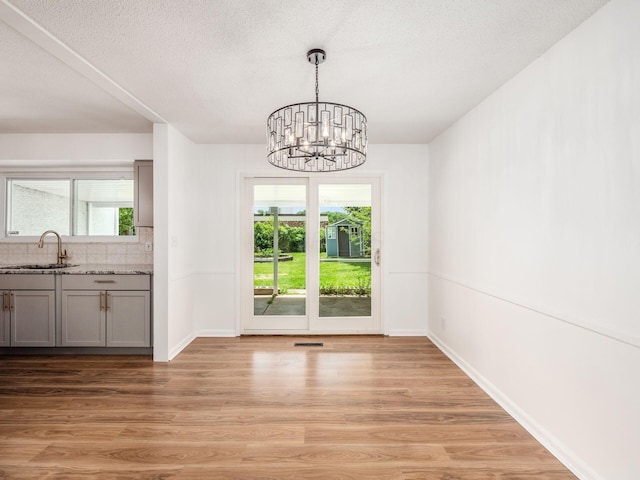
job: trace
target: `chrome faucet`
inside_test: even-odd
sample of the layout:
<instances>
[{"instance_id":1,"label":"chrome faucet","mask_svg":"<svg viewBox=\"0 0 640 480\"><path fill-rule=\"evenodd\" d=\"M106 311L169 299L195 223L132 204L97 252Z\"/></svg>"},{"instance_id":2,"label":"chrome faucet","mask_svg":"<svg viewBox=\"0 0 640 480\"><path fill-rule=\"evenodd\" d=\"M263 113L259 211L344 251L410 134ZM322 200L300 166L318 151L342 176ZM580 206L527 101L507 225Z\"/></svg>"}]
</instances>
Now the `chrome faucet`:
<instances>
[{"instance_id":1,"label":"chrome faucet","mask_svg":"<svg viewBox=\"0 0 640 480\"><path fill-rule=\"evenodd\" d=\"M47 230L42 234L38 243L38 248L43 248L44 244L44 239L47 234L51 233L57 236L57 241L58 245L57 260L57 265L62 265L65 258L67 258L67 253L66 248L63 252L62 247L62 243L60 235L56 232L52 230Z\"/></svg>"}]
</instances>

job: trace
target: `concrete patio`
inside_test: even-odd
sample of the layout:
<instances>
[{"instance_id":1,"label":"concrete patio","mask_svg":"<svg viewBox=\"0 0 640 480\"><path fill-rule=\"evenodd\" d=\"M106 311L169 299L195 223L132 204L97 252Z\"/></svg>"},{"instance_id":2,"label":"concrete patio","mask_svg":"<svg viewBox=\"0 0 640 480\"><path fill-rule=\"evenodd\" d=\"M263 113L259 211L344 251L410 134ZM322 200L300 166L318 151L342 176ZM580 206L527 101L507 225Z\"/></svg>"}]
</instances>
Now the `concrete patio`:
<instances>
[{"instance_id":1,"label":"concrete patio","mask_svg":"<svg viewBox=\"0 0 640 480\"><path fill-rule=\"evenodd\" d=\"M371 316L371 297L344 296L320 296L320 317L359 316ZM274 298L273 302L269 303L271 299L271 295L256 295L254 298L254 315L258 316L263 315L305 315L305 303L306 297L303 295L279 295Z\"/></svg>"}]
</instances>

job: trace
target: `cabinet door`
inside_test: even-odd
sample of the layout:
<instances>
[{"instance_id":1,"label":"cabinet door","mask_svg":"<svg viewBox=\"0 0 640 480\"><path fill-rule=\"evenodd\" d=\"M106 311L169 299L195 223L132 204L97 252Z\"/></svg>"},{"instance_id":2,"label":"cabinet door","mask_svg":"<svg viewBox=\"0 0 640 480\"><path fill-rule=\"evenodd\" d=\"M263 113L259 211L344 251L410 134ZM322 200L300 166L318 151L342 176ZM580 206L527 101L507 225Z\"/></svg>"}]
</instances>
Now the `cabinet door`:
<instances>
[{"instance_id":1,"label":"cabinet door","mask_svg":"<svg viewBox=\"0 0 640 480\"><path fill-rule=\"evenodd\" d=\"M104 347L106 343L106 318L104 309L105 301L105 293L98 291L79 291L67 290L62 292L62 317L61 321L62 337L62 346L93 346Z\"/></svg>"},{"instance_id":2,"label":"cabinet door","mask_svg":"<svg viewBox=\"0 0 640 480\"><path fill-rule=\"evenodd\" d=\"M2 294L2 310L0 310L0 347L10 346L10 325L9 300L8 296L9 292L4 291L0 291L0 294Z\"/></svg>"},{"instance_id":3,"label":"cabinet door","mask_svg":"<svg viewBox=\"0 0 640 480\"><path fill-rule=\"evenodd\" d=\"M136 160L134 164L134 225L137 227L153 227L153 161L149 160Z\"/></svg>"},{"instance_id":4,"label":"cabinet door","mask_svg":"<svg viewBox=\"0 0 640 480\"><path fill-rule=\"evenodd\" d=\"M55 291L21 291L11 291L11 302L13 308L10 313L11 323L11 346L26 346L44 347L55 346Z\"/></svg>"},{"instance_id":5,"label":"cabinet door","mask_svg":"<svg viewBox=\"0 0 640 480\"><path fill-rule=\"evenodd\" d=\"M107 347L150 347L150 291L108 291L107 330Z\"/></svg>"}]
</instances>

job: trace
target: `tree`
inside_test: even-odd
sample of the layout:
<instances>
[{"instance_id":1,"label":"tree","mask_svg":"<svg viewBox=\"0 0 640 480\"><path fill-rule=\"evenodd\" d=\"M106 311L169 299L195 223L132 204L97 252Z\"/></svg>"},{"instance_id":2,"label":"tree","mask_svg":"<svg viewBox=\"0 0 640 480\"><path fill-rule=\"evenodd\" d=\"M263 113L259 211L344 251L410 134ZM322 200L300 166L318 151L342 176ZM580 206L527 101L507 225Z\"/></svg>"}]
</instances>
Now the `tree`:
<instances>
[{"instance_id":1,"label":"tree","mask_svg":"<svg viewBox=\"0 0 640 480\"><path fill-rule=\"evenodd\" d=\"M319 244L320 252L326 252L326 237L325 228L321 228L319 233L320 241L319 239Z\"/></svg>"},{"instance_id":2,"label":"tree","mask_svg":"<svg viewBox=\"0 0 640 480\"><path fill-rule=\"evenodd\" d=\"M371 206L367 207L345 207L345 209L349 214L349 216L361 222L362 226L363 250L365 256L371 256Z\"/></svg>"},{"instance_id":3,"label":"tree","mask_svg":"<svg viewBox=\"0 0 640 480\"><path fill-rule=\"evenodd\" d=\"M119 221L118 228L119 230L118 235L122 236L126 236L133 235L135 230L133 219L133 208L119 208Z\"/></svg>"},{"instance_id":4,"label":"tree","mask_svg":"<svg viewBox=\"0 0 640 480\"><path fill-rule=\"evenodd\" d=\"M331 224L335 223L346 218L348 218L351 216L347 213L343 212L323 212L322 215L326 214L328 219L328 223Z\"/></svg>"}]
</instances>

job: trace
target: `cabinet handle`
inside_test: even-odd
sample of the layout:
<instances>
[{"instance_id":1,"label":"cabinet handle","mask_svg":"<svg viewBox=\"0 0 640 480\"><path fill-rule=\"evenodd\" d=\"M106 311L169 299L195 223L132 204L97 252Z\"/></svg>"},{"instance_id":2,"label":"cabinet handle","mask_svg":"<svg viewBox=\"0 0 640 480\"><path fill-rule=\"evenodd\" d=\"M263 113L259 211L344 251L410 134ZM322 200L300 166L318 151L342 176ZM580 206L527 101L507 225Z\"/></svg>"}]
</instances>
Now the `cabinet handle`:
<instances>
[{"instance_id":1,"label":"cabinet handle","mask_svg":"<svg viewBox=\"0 0 640 480\"><path fill-rule=\"evenodd\" d=\"M103 284L109 284L116 283L116 281L114 280L94 280L94 283Z\"/></svg>"},{"instance_id":2,"label":"cabinet handle","mask_svg":"<svg viewBox=\"0 0 640 480\"><path fill-rule=\"evenodd\" d=\"M99 299L100 306L100 310L101 312L104 308L103 303L103 292L100 292L99 295L100 301Z\"/></svg>"},{"instance_id":3,"label":"cabinet handle","mask_svg":"<svg viewBox=\"0 0 640 480\"><path fill-rule=\"evenodd\" d=\"M3 310L7 310L8 309L8 305L7 298L8 292L3 292Z\"/></svg>"},{"instance_id":4,"label":"cabinet handle","mask_svg":"<svg viewBox=\"0 0 640 480\"><path fill-rule=\"evenodd\" d=\"M10 311L13 311L14 309L14 295L11 291L9 294L9 307Z\"/></svg>"},{"instance_id":5,"label":"cabinet handle","mask_svg":"<svg viewBox=\"0 0 640 480\"><path fill-rule=\"evenodd\" d=\"M110 294L109 293L105 293L105 297L106 301L105 302L105 309L107 312L110 308L109 303Z\"/></svg>"}]
</instances>

